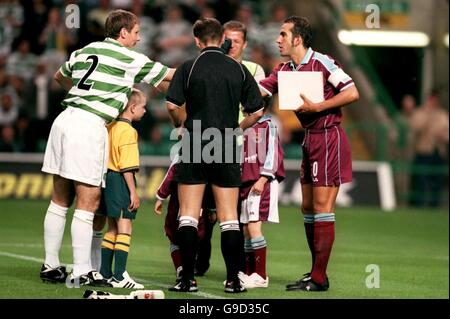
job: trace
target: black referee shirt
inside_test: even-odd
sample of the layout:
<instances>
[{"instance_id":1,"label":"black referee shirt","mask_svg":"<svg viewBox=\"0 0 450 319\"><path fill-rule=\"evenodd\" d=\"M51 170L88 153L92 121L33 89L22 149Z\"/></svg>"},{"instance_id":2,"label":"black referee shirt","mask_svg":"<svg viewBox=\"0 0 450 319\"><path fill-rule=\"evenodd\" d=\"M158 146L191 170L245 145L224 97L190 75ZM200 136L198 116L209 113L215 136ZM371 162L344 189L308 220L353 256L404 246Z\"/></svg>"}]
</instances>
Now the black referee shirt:
<instances>
[{"instance_id":1,"label":"black referee shirt","mask_svg":"<svg viewBox=\"0 0 450 319\"><path fill-rule=\"evenodd\" d=\"M168 102L180 107L186 102L187 117L184 125L188 130L192 131L194 120L200 120L202 130L212 127L222 130L226 128L238 128L239 104L243 104L244 112L251 114L263 108L262 98L257 84L245 66L227 55L218 47L205 47L195 59L188 60L178 67L170 84L166 98Z\"/></svg>"}]
</instances>

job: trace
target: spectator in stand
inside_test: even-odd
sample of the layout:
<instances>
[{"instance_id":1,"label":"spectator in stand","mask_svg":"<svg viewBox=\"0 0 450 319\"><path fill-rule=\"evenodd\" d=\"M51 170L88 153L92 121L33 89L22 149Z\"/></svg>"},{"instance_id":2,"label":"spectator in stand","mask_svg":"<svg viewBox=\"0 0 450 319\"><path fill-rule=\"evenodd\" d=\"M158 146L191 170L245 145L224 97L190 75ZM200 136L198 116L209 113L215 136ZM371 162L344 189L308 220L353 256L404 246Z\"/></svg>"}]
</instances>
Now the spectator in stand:
<instances>
[{"instance_id":1,"label":"spectator in stand","mask_svg":"<svg viewBox=\"0 0 450 319\"><path fill-rule=\"evenodd\" d=\"M13 98L12 97L9 93L5 93L1 95L0 100L0 125L13 125L17 119L19 114L19 106L13 102Z\"/></svg>"},{"instance_id":2,"label":"spectator in stand","mask_svg":"<svg viewBox=\"0 0 450 319\"><path fill-rule=\"evenodd\" d=\"M179 7L175 5L169 5L166 9L165 17L159 26L158 32L159 36L156 41L156 46L159 51L159 60L164 64L175 67L186 60L194 54L194 43L191 35L192 25L183 18L182 13Z\"/></svg>"},{"instance_id":3,"label":"spectator in stand","mask_svg":"<svg viewBox=\"0 0 450 319\"><path fill-rule=\"evenodd\" d=\"M27 88L31 83L35 73L35 69L38 61L38 59L36 55L30 51L30 44L28 40L22 37L18 42L17 50L10 54L7 60L6 69L8 75L9 75L11 83L20 91L22 91Z\"/></svg>"},{"instance_id":4,"label":"spectator in stand","mask_svg":"<svg viewBox=\"0 0 450 319\"><path fill-rule=\"evenodd\" d=\"M410 203L415 206L421 207L425 206L438 207L441 202L441 197L445 182L444 177L440 171L439 173L439 168L447 165L446 162L448 154L449 132L449 116L448 111L444 110L439 100L439 92L436 90L432 90L425 103L413 112L409 122L413 135L415 157L413 161L413 171L411 185L411 191L412 195Z\"/></svg>"},{"instance_id":5,"label":"spectator in stand","mask_svg":"<svg viewBox=\"0 0 450 319\"><path fill-rule=\"evenodd\" d=\"M5 63L9 53L11 52L13 39L18 36L21 27L23 23L24 16L23 12L23 8L18 0L2 1L0 3L0 66Z\"/></svg>"},{"instance_id":6,"label":"spectator in stand","mask_svg":"<svg viewBox=\"0 0 450 319\"><path fill-rule=\"evenodd\" d=\"M242 4L239 8L236 13L235 20L242 22L246 26L247 30L247 41L248 45L246 46L250 49L245 50L243 58L245 60L250 60L250 52L253 47L258 44L261 38L261 34L262 26L258 22L256 18L253 14L253 10L250 4Z\"/></svg>"},{"instance_id":7,"label":"spectator in stand","mask_svg":"<svg viewBox=\"0 0 450 319\"><path fill-rule=\"evenodd\" d=\"M112 11L110 0L99 0L99 7L92 10L88 13L87 20L87 28L90 35L90 41L102 41L104 38L104 27L106 20L108 16Z\"/></svg>"},{"instance_id":8,"label":"spectator in stand","mask_svg":"<svg viewBox=\"0 0 450 319\"><path fill-rule=\"evenodd\" d=\"M39 43L45 47L42 57L47 67L47 72L49 79L58 70L59 66L65 62L67 55L67 46L75 43L76 41L75 35L66 28L61 16L61 13L58 8L52 8L49 12L46 25L39 38Z\"/></svg>"},{"instance_id":9,"label":"spectator in stand","mask_svg":"<svg viewBox=\"0 0 450 319\"><path fill-rule=\"evenodd\" d=\"M201 17L208 18L215 17L216 15L214 8L211 5L208 0L194 0L192 1L183 1L184 3L180 1L179 5L185 19L191 23L193 23Z\"/></svg>"},{"instance_id":10,"label":"spectator in stand","mask_svg":"<svg viewBox=\"0 0 450 319\"><path fill-rule=\"evenodd\" d=\"M400 117L400 126L398 132L398 147L395 149L397 158L406 163L411 164L414 156L413 136L413 132L410 128L410 122L416 108L416 100L411 94L405 94L401 101L399 113ZM403 173L399 172L396 179L396 187L399 199L404 198L409 203L411 199L410 187L411 183L411 167L407 167Z\"/></svg>"},{"instance_id":11,"label":"spectator in stand","mask_svg":"<svg viewBox=\"0 0 450 319\"><path fill-rule=\"evenodd\" d=\"M9 78L10 78L7 74L5 68L0 68L0 96L1 96L6 93L7 93L12 96L13 102L14 103L18 103L19 99L19 97L16 90L11 84Z\"/></svg>"},{"instance_id":12,"label":"spectator in stand","mask_svg":"<svg viewBox=\"0 0 450 319\"><path fill-rule=\"evenodd\" d=\"M131 11L133 13L137 16L140 22L140 26L141 42L140 40L134 49L139 52L144 54L152 58L154 55L152 44L155 37L157 33L157 27L155 23L152 18L144 14L144 0L132 0Z\"/></svg>"},{"instance_id":13,"label":"spectator in stand","mask_svg":"<svg viewBox=\"0 0 450 319\"><path fill-rule=\"evenodd\" d=\"M0 127L0 152L18 152L22 151L19 144L16 142L15 135L14 127L11 125L7 125Z\"/></svg>"},{"instance_id":14,"label":"spectator in stand","mask_svg":"<svg viewBox=\"0 0 450 319\"><path fill-rule=\"evenodd\" d=\"M24 22L22 27L21 34L30 41L31 51L36 54L40 54L43 50L43 46L39 43L39 39L41 34L45 27L48 19L48 14L50 9L50 5L48 1L40 0L34 0L30 1L21 1L24 9Z\"/></svg>"},{"instance_id":15,"label":"spectator in stand","mask_svg":"<svg viewBox=\"0 0 450 319\"><path fill-rule=\"evenodd\" d=\"M278 56L279 50L277 43L272 40L277 37L279 33L279 27L287 16L287 9L282 5L277 3L273 5L270 11L271 14L269 20L263 25L260 39L261 43L269 54L274 57Z\"/></svg>"}]
</instances>

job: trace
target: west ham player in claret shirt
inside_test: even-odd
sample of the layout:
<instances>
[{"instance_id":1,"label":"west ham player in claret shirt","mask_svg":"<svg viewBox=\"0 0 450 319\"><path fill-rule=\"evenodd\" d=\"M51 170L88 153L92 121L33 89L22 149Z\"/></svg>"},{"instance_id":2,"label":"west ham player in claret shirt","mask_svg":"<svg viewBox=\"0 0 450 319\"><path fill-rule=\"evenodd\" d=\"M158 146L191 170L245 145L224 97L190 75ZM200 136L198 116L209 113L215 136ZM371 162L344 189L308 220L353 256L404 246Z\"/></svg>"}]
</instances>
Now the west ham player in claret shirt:
<instances>
[{"instance_id":1,"label":"west ham player in claret shirt","mask_svg":"<svg viewBox=\"0 0 450 319\"><path fill-rule=\"evenodd\" d=\"M294 112L305 131L305 136L302 144L303 158L300 173L302 196L301 210L304 215L304 223L306 235L312 258L312 269L297 281L286 286L287 291L301 290L306 291L325 291L330 287L326 271L334 240L335 232L334 224L335 220L334 208L337 195L341 184L351 182L352 174L351 152L347 137L340 125L342 116L341 108L359 99L359 94L351 77L344 72L339 63L330 57L311 49L312 31L309 22L306 18L293 16L286 19L282 25L277 40L281 56L291 58L288 62L279 64L267 78L259 82L263 95L278 93L278 71L302 72L307 71L318 71L323 73L324 95L324 101L319 103L312 103L307 96L301 95L304 103Z\"/></svg>"}]
</instances>

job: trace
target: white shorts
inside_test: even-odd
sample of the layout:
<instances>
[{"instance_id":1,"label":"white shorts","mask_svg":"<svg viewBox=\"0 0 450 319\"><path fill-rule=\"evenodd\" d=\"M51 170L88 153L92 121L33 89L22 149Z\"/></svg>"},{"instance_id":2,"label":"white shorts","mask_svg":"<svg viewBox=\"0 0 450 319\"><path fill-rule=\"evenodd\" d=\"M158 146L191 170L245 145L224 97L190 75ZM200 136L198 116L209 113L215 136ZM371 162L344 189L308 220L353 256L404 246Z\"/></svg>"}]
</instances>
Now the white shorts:
<instances>
[{"instance_id":1,"label":"white shorts","mask_svg":"<svg viewBox=\"0 0 450 319\"><path fill-rule=\"evenodd\" d=\"M249 193L248 197L241 202L241 207L240 222L244 224L248 224L250 222L255 222L259 221L275 223L279 223L278 199L279 185L278 181L276 179L268 183L261 195L257 195L253 193Z\"/></svg>"},{"instance_id":2,"label":"white shorts","mask_svg":"<svg viewBox=\"0 0 450 319\"><path fill-rule=\"evenodd\" d=\"M108 161L108 135L105 120L94 114L78 108L68 107L55 120L52 125L46 148L42 170L44 172L57 175L72 180L95 186L100 186L104 187Z\"/></svg>"}]
</instances>

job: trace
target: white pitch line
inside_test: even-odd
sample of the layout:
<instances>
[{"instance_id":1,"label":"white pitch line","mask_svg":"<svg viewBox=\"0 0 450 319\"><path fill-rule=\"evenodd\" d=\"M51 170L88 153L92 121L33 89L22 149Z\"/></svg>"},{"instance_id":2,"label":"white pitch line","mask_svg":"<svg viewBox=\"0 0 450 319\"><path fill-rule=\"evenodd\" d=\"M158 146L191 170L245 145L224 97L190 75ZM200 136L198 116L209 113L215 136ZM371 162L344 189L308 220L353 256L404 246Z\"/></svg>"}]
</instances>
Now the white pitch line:
<instances>
[{"instance_id":1,"label":"white pitch line","mask_svg":"<svg viewBox=\"0 0 450 319\"><path fill-rule=\"evenodd\" d=\"M207 293L200 291L199 291L195 293L192 294L196 296L201 296L210 299L232 299L230 298ZM173 286L169 285L153 281L151 281L140 278L135 277L135 278L138 282L147 283L150 285L155 285L164 288L168 288Z\"/></svg>"},{"instance_id":2,"label":"white pitch line","mask_svg":"<svg viewBox=\"0 0 450 319\"><path fill-rule=\"evenodd\" d=\"M44 246L44 244L31 243L0 243L0 247L9 247L28 248L43 248ZM62 245L61 247L73 247L69 244L64 244L66 245Z\"/></svg>"},{"instance_id":3,"label":"white pitch line","mask_svg":"<svg viewBox=\"0 0 450 319\"><path fill-rule=\"evenodd\" d=\"M30 256L16 254L2 251L0 251L0 256L2 256L19 259L23 260L32 261L38 263L44 263L44 259ZM172 286L165 284L158 282L157 282L135 277L137 280L145 284L147 284L164 288L168 288ZM200 291L192 294L200 296L210 299L231 299L221 296L207 293ZM62 265L70 268L74 265L68 264L60 264Z\"/></svg>"},{"instance_id":4,"label":"white pitch line","mask_svg":"<svg viewBox=\"0 0 450 319\"><path fill-rule=\"evenodd\" d=\"M15 254L6 252L0 251L0 256L4 256L14 258L19 259L36 262L39 263L43 263L44 261L44 259L28 256Z\"/></svg>"}]
</instances>

